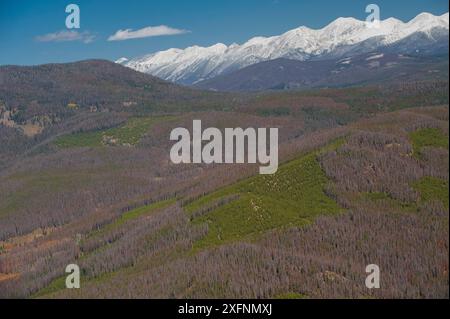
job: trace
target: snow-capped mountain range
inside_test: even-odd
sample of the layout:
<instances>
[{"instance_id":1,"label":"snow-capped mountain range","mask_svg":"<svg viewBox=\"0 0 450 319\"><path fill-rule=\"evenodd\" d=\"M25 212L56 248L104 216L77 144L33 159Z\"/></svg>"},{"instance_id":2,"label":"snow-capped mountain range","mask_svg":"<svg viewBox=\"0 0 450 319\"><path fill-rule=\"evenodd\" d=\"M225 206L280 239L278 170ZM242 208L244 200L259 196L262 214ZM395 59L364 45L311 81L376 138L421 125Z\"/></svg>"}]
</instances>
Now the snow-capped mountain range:
<instances>
[{"instance_id":1,"label":"snow-capped mountain range","mask_svg":"<svg viewBox=\"0 0 450 319\"><path fill-rule=\"evenodd\" d=\"M229 46L219 43L209 47L192 46L185 49L171 49L158 52L134 59L121 58L116 62L139 71L153 75L169 81L190 85L264 61L284 58L302 61L311 60L340 58L368 52L375 50L393 50L403 53L429 47L444 42L448 45L449 17L448 13L438 16L427 13L421 13L409 22L403 22L394 18L390 18L380 21L378 28L369 28L366 22L351 18L339 18L323 28L317 30L308 28L304 26L289 31L279 36L253 38L241 45L233 44Z\"/></svg>"}]
</instances>

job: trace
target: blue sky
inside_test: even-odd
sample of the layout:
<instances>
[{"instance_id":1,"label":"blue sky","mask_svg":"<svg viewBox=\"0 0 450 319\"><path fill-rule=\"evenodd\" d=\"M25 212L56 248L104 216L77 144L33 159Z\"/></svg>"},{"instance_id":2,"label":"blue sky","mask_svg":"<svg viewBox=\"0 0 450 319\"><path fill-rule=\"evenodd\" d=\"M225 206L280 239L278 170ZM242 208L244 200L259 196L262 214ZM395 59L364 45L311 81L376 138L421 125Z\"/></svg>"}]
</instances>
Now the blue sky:
<instances>
[{"instance_id":1,"label":"blue sky","mask_svg":"<svg viewBox=\"0 0 450 319\"><path fill-rule=\"evenodd\" d=\"M184 48L191 45L207 46L220 42L227 44L244 42L254 36L267 36L280 34L288 30L304 25L314 28L320 28L340 16L349 16L364 20L366 16L365 6L373 2L380 6L382 19L394 16L405 21L424 11L439 15L448 12L448 0L442 0L293 0L140 0L55 0L51 1L21 0L0 0L0 65L9 64L30 65L34 64L66 62L94 58L115 60L122 56L134 57L173 47ZM119 41L107 41L116 31L130 29L135 30L162 25L168 26L167 31L179 34L167 36L149 37ZM77 4L81 12L81 27L71 41L56 41L58 32L68 32L65 25L66 16L65 7L71 3ZM147 29L147 33L152 33L156 29Z\"/></svg>"}]
</instances>

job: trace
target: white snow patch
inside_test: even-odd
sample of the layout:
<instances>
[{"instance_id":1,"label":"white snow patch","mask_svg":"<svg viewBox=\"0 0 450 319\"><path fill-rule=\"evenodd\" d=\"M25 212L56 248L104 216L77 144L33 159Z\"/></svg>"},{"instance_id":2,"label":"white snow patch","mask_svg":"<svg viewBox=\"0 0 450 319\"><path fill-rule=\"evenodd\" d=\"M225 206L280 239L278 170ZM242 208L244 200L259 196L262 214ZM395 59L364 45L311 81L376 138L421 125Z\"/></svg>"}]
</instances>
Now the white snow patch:
<instances>
[{"instance_id":1,"label":"white snow patch","mask_svg":"<svg viewBox=\"0 0 450 319\"><path fill-rule=\"evenodd\" d=\"M366 57L366 61L367 61L383 58L384 56L383 52L382 54L379 54L371 56L367 58Z\"/></svg>"}]
</instances>

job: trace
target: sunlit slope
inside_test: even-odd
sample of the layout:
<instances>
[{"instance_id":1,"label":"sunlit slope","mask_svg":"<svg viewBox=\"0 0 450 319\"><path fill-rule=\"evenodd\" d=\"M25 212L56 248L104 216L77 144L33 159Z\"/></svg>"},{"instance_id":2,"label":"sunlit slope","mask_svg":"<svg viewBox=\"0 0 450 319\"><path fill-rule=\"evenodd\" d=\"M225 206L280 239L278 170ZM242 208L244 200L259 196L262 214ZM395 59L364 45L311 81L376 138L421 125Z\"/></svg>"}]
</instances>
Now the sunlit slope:
<instances>
[{"instance_id":1,"label":"sunlit slope","mask_svg":"<svg viewBox=\"0 0 450 319\"><path fill-rule=\"evenodd\" d=\"M342 141L338 141L326 148L316 152L309 153L281 166L275 175L259 175L230 186L200 198L189 204L185 208L191 215L194 223L207 223L209 231L206 237L195 244L197 248L248 238L268 230L281 227L300 226L310 223L313 217L320 215L339 213L340 209L336 202L326 194L325 190L328 180L316 158L319 153L328 149L336 147Z\"/></svg>"}]
</instances>

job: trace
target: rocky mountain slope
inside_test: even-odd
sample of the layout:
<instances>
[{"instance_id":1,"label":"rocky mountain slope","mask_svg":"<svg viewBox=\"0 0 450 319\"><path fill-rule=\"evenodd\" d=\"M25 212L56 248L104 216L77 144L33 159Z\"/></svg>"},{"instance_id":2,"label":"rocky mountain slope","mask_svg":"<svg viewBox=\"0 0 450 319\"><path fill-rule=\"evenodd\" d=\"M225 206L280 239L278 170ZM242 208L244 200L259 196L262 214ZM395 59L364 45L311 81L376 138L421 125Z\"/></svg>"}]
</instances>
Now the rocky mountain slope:
<instances>
[{"instance_id":1,"label":"rocky mountain slope","mask_svg":"<svg viewBox=\"0 0 450 319\"><path fill-rule=\"evenodd\" d=\"M448 54L432 56L417 56L374 52L347 58L319 61L301 61L286 59L279 59L258 63L230 73L218 76L212 79L199 82L195 86L204 89L216 91L255 91L311 88L316 87L340 87L352 85L362 85L368 83L374 84L403 81L419 81L434 78L445 80L448 76Z\"/></svg>"}]
</instances>

